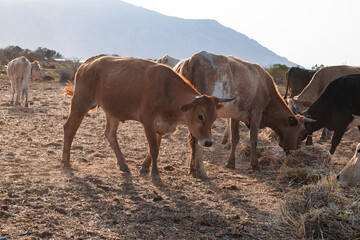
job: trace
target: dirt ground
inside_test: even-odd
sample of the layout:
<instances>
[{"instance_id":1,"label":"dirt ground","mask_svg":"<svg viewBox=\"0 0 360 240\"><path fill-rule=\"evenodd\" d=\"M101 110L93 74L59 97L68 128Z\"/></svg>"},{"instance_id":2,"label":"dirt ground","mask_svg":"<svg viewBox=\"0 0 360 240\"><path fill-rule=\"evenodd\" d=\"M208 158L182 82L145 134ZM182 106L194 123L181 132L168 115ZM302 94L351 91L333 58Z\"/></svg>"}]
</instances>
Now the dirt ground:
<instances>
[{"instance_id":1,"label":"dirt ground","mask_svg":"<svg viewBox=\"0 0 360 240\"><path fill-rule=\"evenodd\" d=\"M224 169L229 151L220 144L226 121L222 119L217 120L212 128L215 141L213 147L204 149L205 166L209 179L205 180L195 179L188 175L190 152L187 142L187 127L181 126L176 134L163 138L159 158L159 167L162 183L154 184L148 176L141 176L139 172L141 164L147 153L147 145L142 126L138 123L130 121L120 125L118 132L119 143L131 170L131 174L121 173L117 166L115 156L104 136L105 118L101 109L96 109L85 117L75 138L72 147L71 163L74 170L73 175L62 172L61 158L63 139L63 126L69 111L70 99L62 94L64 85L56 82L31 81L29 94L30 108L11 105L10 82L4 76L0 81L0 238L18 234L26 234L13 239L289 239L293 238L288 229L282 225L279 219L279 202L287 192L291 191L296 187L290 182L281 182L278 177L281 162L277 164L262 163L260 172L251 172L249 159L239 152L249 143L249 132L245 126L241 125L241 139L237 149L236 170ZM355 129L346 134L331 161L334 173L338 172L352 156L360 138L359 132ZM282 159L287 158L275 139L263 132L260 137L259 147L271 147L272 158ZM320 132L314 135L314 147L329 149L331 143L319 141Z\"/></svg>"}]
</instances>

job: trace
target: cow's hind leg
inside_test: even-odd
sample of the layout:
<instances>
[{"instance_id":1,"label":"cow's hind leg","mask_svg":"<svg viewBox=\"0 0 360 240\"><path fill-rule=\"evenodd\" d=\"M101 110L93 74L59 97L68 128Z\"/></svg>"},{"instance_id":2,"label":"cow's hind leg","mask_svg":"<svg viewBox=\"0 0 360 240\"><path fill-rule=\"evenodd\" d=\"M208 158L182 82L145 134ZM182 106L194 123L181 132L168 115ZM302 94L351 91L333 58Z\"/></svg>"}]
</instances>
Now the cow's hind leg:
<instances>
[{"instance_id":1,"label":"cow's hind leg","mask_svg":"<svg viewBox=\"0 0 360 240\"><path fill-rule=\"evenodd\" d=\"M28 107L28 86L23 86L22 93L22 98L23 100L25 95L25 107Z\"/></svg>"},{"instance_id":2,"label":"cow's hind leg","mask_svg":"<svg viewBox=\"0 0 360 240\"><path fill-rule=\"evenodd\" d=\"M231 130L231 149L230 153L228 157L228 161L225 167L228 168L235 169L235 153L236 147L239 141L239 121L234 119L232 119L230 120Z\"/></svg>"},{"instance_id":3,"label":"cow's hind leg","mask_svg":"<svg viewBox=\"0 0 360 240\"><path fill-rule=\"evenodd\" d=\"M320 140L323 141L329 140L331 138L331 134L330 130L329 130L326 128L324 128L321 135Z\"/></svg>"},{"instance_id":4,"label":"cow's hind leg","mask_svg":"<svg viewBox=\"0 0 360 240\"><path fill-rule=\"evenodd\" d=\"M91 109L90 105L87 107L81 104L80 104L76 101L76 97L74 96L72 100L71 108L69 116L64 125L64 138L63 155L62 159L64 166L64 168L70 168L70 151L72 142L75 135L86 113Z\"/></svg>"},{"instance_id":5,"label":"cow's hind leg","mask_svg":"<svg viewBox=\"0 0 360 240\"><path fill-rule=\"evenodd\" d=\"M15 82L12 80L11 81L11 91L12 93L11 104L14 104L14 98L16 90Z\"/></svg>"},{"instance_id":6,"label":"cow's hind leg","mask_svg":"<svg viewBox=\"0 0 360 240\"><path fill-rule=\"evenodd\" d=\"M150 153L148 153L145 159L142 164L142 166L140 172L141 174L145 174L149 173L149 167L151 163L151 157ZM156 138L158 147L160 148L161 138L162 140L162 135L158 134L156 134Z\"/></svg>"},{"instance_id":7,"label":"cow's hind leg","mask_svg":"<svg viewBox=\"0 0 360 240\"><path fill-rule=\"evenodd\" d=\"M224 144L226 149L230 149L229 137L230 135L230 120L229 118L225 120L227 121L226 125L226 129L224 131L222 140L221 144L222 142L223 146Z\"/></svg>"},{"instance_id":8,"label":"cow's hind leg","mask_svg":"<svg viewBox=\"0 0 360 240\"><path fill-rule=\"evenodd\" d=\"M258 135L261 118L261 114L254 114L251 119L250 122L250 135L251 155L251 166L253 170L260 170L259 166L258 165L257 144L258 140Z\"/></svg>"},{"instance_id":9,"label":"cow's hind leg","mask_svg":"<svg viewBox=\"0 0 360 240\"><path fill-rule=\"evenodd\" d=\"M28 90L26 89L25 91L23 88L22 93L22 99L23 99L25 95L25 107L28 107Z\"/></svg>"},{"instance_id":10,"label":"cow's hind leg","mask_svg":"<svg viewBox=\"0 0 360 240\"><path fill-rule=\"evenodd\" d=\"M106 123L105 135L109 142L111 147L115 153L120 170L124 172L130 172L125 160L125 159L120 149L117 138L117 131L119 124L119 120L108 115L106 115L107 122Z\"/></svg>"},{"instance_id":11,"label":"cow's hind leg","mask_svg":"<svg viewBox=\"0 0 360 240\"><path fill-rule=\"evenodd\" d=\"M20 105L20 98L22 87L22 80L15 80L16 96L15 105Z\"/></svg>"}]
</instances>

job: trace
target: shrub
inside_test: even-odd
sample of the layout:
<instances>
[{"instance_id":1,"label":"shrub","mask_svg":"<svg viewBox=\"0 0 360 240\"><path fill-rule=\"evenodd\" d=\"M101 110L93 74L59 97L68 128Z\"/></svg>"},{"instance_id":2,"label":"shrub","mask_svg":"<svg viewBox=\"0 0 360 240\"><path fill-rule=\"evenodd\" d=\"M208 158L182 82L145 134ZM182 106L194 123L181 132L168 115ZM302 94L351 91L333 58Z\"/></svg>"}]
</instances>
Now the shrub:
<instances>
[{"instance_id":1,"label":"shrub","mask_svg":"<svg viewBox=\"0 0 360 240\"><path fill-rule=\"evenodd\" d=\"M285 65L281 64L273 64L268 70L269 74L273 77L274 81L278 84L281 83L285 83L285 75L289 68Z\"/></svg>"}]
</instances>

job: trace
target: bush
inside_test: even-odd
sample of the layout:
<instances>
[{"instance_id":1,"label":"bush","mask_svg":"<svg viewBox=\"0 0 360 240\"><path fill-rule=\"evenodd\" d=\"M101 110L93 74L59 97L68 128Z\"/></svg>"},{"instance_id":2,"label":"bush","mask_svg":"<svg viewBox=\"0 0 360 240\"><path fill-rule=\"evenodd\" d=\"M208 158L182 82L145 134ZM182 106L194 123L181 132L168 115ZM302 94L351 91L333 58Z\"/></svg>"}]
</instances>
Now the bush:
<instances>
[{"instance_id":1,"label":"bush","mask_svg":"<svg viewBox=\"0 0 360 240\"><path fill-rule=\"evenodd\" d=\"M80 63L78 62L68 62L65 67L57 71L59 75L59 78L60 82L65 83L69 81L73 82L75 77L75 72L76 74L77 69L80 65Z\"/></svg>"},{"instance_id":2,"label":"bush","mask_svg":"<svg viewBox=\"0 0 360 240\"><path fill-rule=\"evenodd\" d=\"M17 46L8 46L8 47L1 49L0 50L0 62L7 64L7 63L13 59L21 56L25 56L30 61L38 60L39 61L51 61L58 58L63 58L63 56L59 53L54 50L39 47L34 51L32 51L28 49L22 49L21 47Z\"/></svg>"},{"instance_id":3,"label":"bush","mask_svg":"<svg viewBox=\"0 0 360 240\"><path fill-rule=\"evenodd\" d=\"M273 64L268 70L269 74L273 77L274 81L278 84L283 83L285 83L285 77L287 70L288 72L289 67L285 66L287 65L279 64Z\"/></svg>"}]
</instances>

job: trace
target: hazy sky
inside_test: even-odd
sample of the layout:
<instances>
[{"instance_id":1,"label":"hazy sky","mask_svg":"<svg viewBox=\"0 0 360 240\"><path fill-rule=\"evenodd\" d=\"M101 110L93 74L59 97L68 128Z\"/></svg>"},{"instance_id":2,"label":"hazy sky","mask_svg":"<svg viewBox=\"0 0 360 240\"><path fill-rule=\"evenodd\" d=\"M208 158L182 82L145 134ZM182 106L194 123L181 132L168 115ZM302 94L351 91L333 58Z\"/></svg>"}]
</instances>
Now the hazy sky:
<instances>
[{"instance_id":1,"label":"hazy sky","mask_svg":"<svg viewBox=\"0 0 360 240\"><path fill-rule=\"evenodd\" d=\"M224 25L244 34L260 43L277 54L305 67L309 68L317 64L324 64L325 66L346 64L360 66L360 0L304 0L300 1L286 0L182 0L175 1L167 0L124 0L124 1L170 16L191 19L213 19Z\"/></svg>"}]
</instances>

